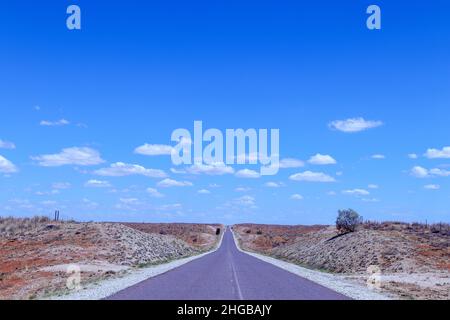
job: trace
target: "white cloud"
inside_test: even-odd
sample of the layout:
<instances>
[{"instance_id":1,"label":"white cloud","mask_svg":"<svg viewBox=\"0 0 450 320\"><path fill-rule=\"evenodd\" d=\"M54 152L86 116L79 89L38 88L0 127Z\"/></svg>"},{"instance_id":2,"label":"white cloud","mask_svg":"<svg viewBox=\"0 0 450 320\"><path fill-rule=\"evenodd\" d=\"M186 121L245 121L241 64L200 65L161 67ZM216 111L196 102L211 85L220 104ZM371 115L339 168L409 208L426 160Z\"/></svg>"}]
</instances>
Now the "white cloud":
<instances>
[{"instance_id":1,"label":"white cloud","mask_svg":"<svg viewBox=\"0 0 450 320\"><path fill-rule=\"evenodd\" d=\"M293 168L297 168L304 167L304 162L300 160L292 158L287 158L280 160L280 165L279 163L280 168L284 169Z\"/></svg>"},{"instance_id":2,"label":"white cloud","mask_svg":"<svg viewBox=\"0 0 450 320\"><path fill-rule=\"evenodd\" d=\"M147 193L149 193L151 197L157 198L161 198L165 196L156 189L154 188L147 188Z\"/></svg>"},{"instance_id":3,"label":"white cloud","mask_svg":"<svg viewBox=\"0 0 450 320\"><path fill-rule=\"evenodd\" d=\"M372 159L381 160L386 159L386 156L381 154L375 154L371 156Z\"/></svg>"},{"instance_id":4,"label":"white cloud","mask_svg":"<svg viewBox=\"0 0 450 320\"><path fill-rule=\"evenodd\" d=\"M171 167L170 171L175 174L185 174L188 173L184 170L172 168Z\"/></svg>"},{"instance_id":5,"label":"white cloud","mask_svg":"<svg viewBox=\"0 0 450 320\"><path fill-rule=\"evenodd\" d=\"M216 164L211 164L207 165L203 164L197 164L190 167L186 169L186 172L192 174L204 174L214 176L229 174L233 174L235 169L231 168L233 167L227 166L223 163L214 163Z\"/></svg>"},{"instance_id":6,"label":"white cloud","mask_svg":"<svg viewBox=\"0 0 450 320\"><path fill-rule=\"evenodd\" d=\"M15 149L16 147L14 143L6 141L0 139L0 150L1 148L6 149Z\"/></svg>"},{"instance_id":7,"label":"white cloud","mask_svg":"<svg viewBox=\"0 0 450 320\"><path fill-rule=\"evenodd\" d=\"M257 172L253 170L248 169L245 169L241 170L236 173L236 177L241 178L247 178L251 179L260 178L260 173Z\"/></svg>"},{"instance_id":8,"label":"white cloud","mask_svg":"<svg viewBox=\"0 0 450 320\"><path fill-rule=\"evenodd\" d=\"M450 176L450 171L437 168L429 169L429 170L425 168L418 166L411 168L411 175L417 178L441 177L446 177Z\"/></svg>"},{"instance_id":9,"label":"white cloud","mask_svg":"<svg viewBox=\"0 0 450 320\"><path fill-rule=\"evenodd\" d=\"M335 182L336 180L332 177L326 174L321 172L317 172L305 171L306 172L299 173L292 175L291 175L289 179L295 181L318 182Z\"/></svg>"},{"instance_id":10,"label":"white cloud","mask_svg":"<svg viewBox=\"0 0 450 320\"><path fill-rule=\"evenodd\" d=\"M444 148L440 150L436 149L428 149L424 156L430 159L450 159L450 147L444 147Z\"/></svg>"},{"instance_id":11,"label":"white cloud","mask_svg":"<svg viewBox=\"0 0 450 320\"><path fill-rule=\"evenodd\" d=\"M99 205L99 204L86 198L83 198L81 201L83 207L87 209L96 209Z\"/></svg>"},{"instance_id":12,"label":"white cloud","mask_svg":"<svg viewBox=\"0 0 450 320\"><path fill-rule=\"evenodd\" d=\"M69 189L71 186L71 184L66 182L59 182L57 183L53 183L52 186L53 189L57 189L60 190L65 189Z\"/></svg>"},{"instance_id":13,"label":"white cloud","mask_svg":"<svg viewBox=\"0 0 450 320\"><path fill-rule=\"evenodd\" d=\"M358 132L382 126L384 122L378 121L367 121L363 118L362 117L358 118L353 118L345 120L337 120L330 123L329 122L329 127L336 130L343 132L350 133Z\"/></svg>"},{"instance_id":14,"label":"white cloud","mask_svg":"<svg viewBox=\"0 0 450 320\"><path fill-rule=\"evenodd\" d=\"M212 188L220 188L221 186L220 185L215 183L213 183L209 184L209 187Z\"/></svg>"},{"instance_id":15,"label":"white cloud","mask_svg":"<svg viewBox=\"0 0 450 320\"><path fill-rule=\"evenodd\" d=\"M304 198L302 195L298 194L293 194L291 197L292 200L303 200Z\"/></svg>"},{"instance_id":16,"label":"white cloud","mask_svg":"<svg viewBox=\"0 0 450 320\"><path fill-rule=\"evenodd\" d=\"M418 178L425 178L429 176L428 170L425 168L418 166L414 166L411 171L411 175Z\"/></svg>"},{"instance_id":17,"label":"white cloud","mask_svg":"<svg viewBox=\"0 0 450 320\"><path fill-rule=\"evenodd\" d=\"M362 198L361 200L365 202L371 202L376 203L374 202L379 202L379 199L373 198Z\"/></svg>"},{"instance_id":18,"label":"white cloud","mask_svg":"<svg viewBox=\"0 0 450 320\"><path fill-rule=\"evenodd\" d=\"M338 194L334 191L330 191L326 193L328 194L326 195L333 196L337 195Z\"/></svg>"},{"instance_id":19,"label":"white cloud","mask_svg":"<svg viewBox=\"0 0 450 320\"><path fill-rule=\"evenodd\" d=\"M434 168L429 170L429 174L433 176L446 177L450 176L450 171L437 168Z\"/></svg>"},{"instance_id":20,"label":"white cloud","mask_svg":"<svg viewBox=\"0 0 450 320\"><path fill-rule=\"evenodd\" d=\"M0 155L0 172L3 173L9 174L10 173L14 173L18 171L18 169L12 162Z\"/></svg>"},{"instance_id":21,"label":"white cloud","mask_svg":"<svg viewBox=\"0 0 450 320\"><path fill-rule=\"evenodd\" d=\"M235 189L235 192L246 192L251 191L251 188L245 187L239 187Z\"/></svg>"},{"instance_id":22,"label":"white cloud","mask_svg":"<svg viewBox=\"0 0 450 320\"><path fill-rule=\"evenodd\" d=\"M116 163L112 164L108 168L104 168L94 171L94 174L101 176L121 177L125 176L136 175L140 175L153 178L164 178L168 176L164 171L157 169L148 169L142 166L134 164L128 164L121 162Z\"/></svg>"},{"instance_id":23,"label":"white cloud","mask_svg":"<svg viewBox=\"0 0 450 320\"><path fill-rule=\"evenodd\" d=\"M428 184L430 185L425 185L424 188L428 190L439 190L440 188L440 186L435 184Z\"/></svg>"},{"instance_id":24,"label":"white cloud","mask_svg":"<svg viewBox=\"0 0 450 320\"><path fill-rule=\"evenodd\" d=\"M56 195L60 193L60 191L55 189L54 190L48 191L37 191L35 194L39 196L43 196Z\"/></svg>"},{"instance_id":25,"label":"white cloud","mask_svg":"<svg viewBox=\"0 0 450 320\"><path fill-rule=\"evenodd\" d=\"M145 203L141 202L139 199L135 198L127 197L129 198L119 198L119 203L115 204L115 209L121 210L136 211L141 210L148 209Z\"/></svg>"},{"instance_id":26,"label":"white cloud","mask_svg":"<svg viewBox=\"0 0 450 320\"><path fill-rule=\"evenodd\" d=\"M369 184L368 187L370 189L377 189L380 187L378 185L374 184Z\"/></svg>"},{"instance_id":27,"label":"white cloud","mask_svg":"<svg viewBox=\"0 0 450 320\"><path fill-rule=\"evenodd\" d=\"M317 154L313 156L307 161L311 164L318 165L328 165L335 164L337 163L335 159L329 155L328 155Z\"/></svg>"},{"instance_id":28,"label":"white cloud","mask_svg":"<svg viewBox=\"0 0 450 320\"><path fill-rule=\"evenodd\" d=\"M362 196L370 195L370 192L366 190L362 189L353 189L351 190L346 190L342 191L343 194L356 195L364 195Z\"/></svg>"},{"instance_id":29,"label":"white cloud","mask_svg":"<svg viewBox=\"0 0 450 320\"><path fill-rule=\"evenodd\" d=\"M56 154L41 155L41 156L32 157L31 156L32 160L38 161L39 166L50 167L54 167L66 165L75 165L84 166L97 165L105 162L100 156L99 152L93 149L85 147L74 147L63 149L60 153Z\"/></svg>"},{"instance_id":30,"label":"white cloud","mask_svg":"<svg viewBox=\"0 0 450 320\"><path fill-rule=\"evenodd\" d=\"M268 182L264 184L265 187L272 188L278 188L282 186L280 183L274 182Z\"/></svg>"},{"instance_id":31,"label":"white cloud","mask_svg":"<svg viewBox=\"0 0 450 320\"><path fill-rule=\"evenodd\" d=\"M234 202L236 204L243 206L254 207L255 205L255 198L251 196L246 195L235 199Z\"/></svg>"},{"instance_id":32,"label":"white cloud","mask_svg":"<svg viewBox=\"0 0 450 320\"><path fill-rule=\"evenodd\" d=\"M131 204L138 204L139 202L140 201L136 198L121 198L118 200L122 203L130 205Z\"/></svg>"},{"instance_id":33,"label":"white cloud","mask_svg":"<svg viewBox=\"0 0 450 320\"><path fill-rule=\"evenodd\" d=\"M169 155L173 154L172 153L173 149L172 147L168 145L154 144L145 144L141 146L136 148L134 152L137 154L152 156Z\"/></svg>"},{"instance_id":34,"label":"white cloud","mask_svg":"<svg viewBox=\"0 0 450 320\"><path fill-rule=\"evenodd\" d=\"M68 125L71 123L65 119L59 119L61 120L54 121L50 121L44 120L40 122L40 125L43 126L63 126Z\"/></svg>"},{"instance_id":35,"label":"white cloud","mask_svg":"<svg viewBox=\"0 0 450 320\"><path fill-rule=\"evenodd\" d=\"M212 193L208 190L206 189L202 189L197 192L200 194L210 194Z\"/></svg>"},{"instance_id":36,"label":"white cloud","mask_svg":"<svg viewBox=\"0 0 450 320\"><path fill-rule=\"evenodd\" d=\"M408 158L411 159L418 159L418 155L414 153L410 153L412 154L408 154Z\"/></svg>"},{"instance_id":37,"label":"white cloud","mask_svg":"<svg viewBox=\"0 0 450 320\"><path fill-rule=\"evenodd\" d=\"M102 188L107 188L111 187L111 184L107 181L91 179L85 183L85 187Z\"/></svg>"},{"instance_id":38,"label":"white cloud","mask_svg":"<svg viewBox=\"0 0 450 320\"><path fill-rule=\"evenodd\" d=\"M179 181L171 179L164 179L158 183L158 186L163 188L176 187L186 187L193 186L193 184L191 182L187 181Z\"/></svg>"}]
</instances>

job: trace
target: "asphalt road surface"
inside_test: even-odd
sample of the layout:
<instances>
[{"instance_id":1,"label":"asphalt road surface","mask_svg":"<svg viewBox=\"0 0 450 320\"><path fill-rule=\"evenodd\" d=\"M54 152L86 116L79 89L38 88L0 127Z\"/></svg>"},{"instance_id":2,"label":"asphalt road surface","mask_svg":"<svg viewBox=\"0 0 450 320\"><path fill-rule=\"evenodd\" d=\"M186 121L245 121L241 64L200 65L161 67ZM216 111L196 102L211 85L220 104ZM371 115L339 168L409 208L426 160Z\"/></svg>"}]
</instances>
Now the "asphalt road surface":
<instances>
[{"instance_id":1,"label":"asphalt road surface","mask_svg":"<svg viewBox=\"0 0 450 320\"><path fill-rule=\"evenodd\" d=\"M348 298L329 289L246 254L239 251L236 246L230 230L225 233L222 245L218 251L161 275L147 280L124 290L110 297L109 300L344 300Z\"/></svg>"}]
</instances>

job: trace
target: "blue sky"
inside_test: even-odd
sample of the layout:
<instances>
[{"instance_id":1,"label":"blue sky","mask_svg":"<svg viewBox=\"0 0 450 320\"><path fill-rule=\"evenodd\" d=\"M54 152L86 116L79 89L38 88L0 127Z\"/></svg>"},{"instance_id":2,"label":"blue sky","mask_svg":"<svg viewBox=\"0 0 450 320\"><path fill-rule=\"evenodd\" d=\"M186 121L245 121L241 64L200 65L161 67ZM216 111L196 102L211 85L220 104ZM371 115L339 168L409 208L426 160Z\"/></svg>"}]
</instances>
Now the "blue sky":
<instances>
[{"instance_id":1,"label":"blue sky","mask_svg":"<svg viewBox=\"0 0 450 320\"><path fill-rule=\"evenodd\" d=\"M333 223L338 209L352 207L369 220L449 221L450 179L450 108L450 28L446 14L450 8L446 1L353 1L317 1L313 4L285 1L80 1L34 1L8 2L0 13L0 215L28 216L60 210L63 217L84 220L142 221L253 222L289 224ZM281 169L274 177L243 178L235 174L244 169L257 170L251 166L235 166L224 175L193 174L187 166L173 171L170 155L150 156L136 153L135 149L145 144L171 145L171 132L178 128L192 129L194 120L202 120L206 128L280 128L280 157L298 160L295 167ZM366 7L375 2L382 9L382 31L371 31L366 28ZM82 31L69 31L65 24L67 6L74 3L80 6L82 13ZM328 175L334 182L303 181L310 173ZM117 176L117 163L124 163L127 171ZM165 179L176 181L186 186L168 187ZM317 157L328 165L310 158L318 154L330 157ZM355 126L356 119L360 132L350 132Z\"/></svg>"}]
</instances>

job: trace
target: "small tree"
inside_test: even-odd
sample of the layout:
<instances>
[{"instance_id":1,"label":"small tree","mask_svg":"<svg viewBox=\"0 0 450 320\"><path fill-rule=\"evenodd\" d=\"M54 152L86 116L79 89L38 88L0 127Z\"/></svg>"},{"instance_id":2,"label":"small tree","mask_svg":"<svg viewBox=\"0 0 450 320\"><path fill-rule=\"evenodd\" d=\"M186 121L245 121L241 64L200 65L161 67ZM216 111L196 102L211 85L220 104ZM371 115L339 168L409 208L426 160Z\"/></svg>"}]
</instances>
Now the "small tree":
<instances>
[{"instance_id":1,"label":"small tree","mask_svg":"<svg viewBox=\"0 0 450 320\"><path fill-rule=\"evenodd\" d=\"M361 216L355 211L351 209L346 209L348 210L339 210L338 212L339 214L336 222L336 226L339 232L344 233L346 233L355 232L357 227L361 224L363 220Z\"/></svg>"}]
</instances>

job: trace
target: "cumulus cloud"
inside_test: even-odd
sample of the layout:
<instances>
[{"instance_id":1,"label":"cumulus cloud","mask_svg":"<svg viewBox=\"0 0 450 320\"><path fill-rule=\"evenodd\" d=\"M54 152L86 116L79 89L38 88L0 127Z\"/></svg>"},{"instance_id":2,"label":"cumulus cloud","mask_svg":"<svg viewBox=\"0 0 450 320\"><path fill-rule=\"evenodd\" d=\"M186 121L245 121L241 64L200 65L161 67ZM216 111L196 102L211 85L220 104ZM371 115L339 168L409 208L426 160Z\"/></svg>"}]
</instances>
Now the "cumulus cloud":
<instances>
[{"instance_id":1,"label":"cumulus cloud","mask_svg":"<svg viewBox=\"0 0 450 320\"><path fill-rule=\"evenodd\" d=\"M41 126L62 126L69 125L70 123L68 120L64 119L59 119L61 120L54 121L42 120L40 123Z\"/></svg>"},{"instance_id":2,"label":"cumulus cloud","mask_svg":"<svg viewBox=\"0 0 450 320\"><path fill-rule=\"evenodd\" d=\"M329 155L328 155L317 154L313 156L307 161L311 164L318 165L328 165L335 164L337 163L335 159Z\"/></svg>"},{"instance_id":3,"label":"cumulus cloud","mask_svg":"<svg viewBox=\"0 0 450 320\"><path fill-rule=\"evenodd\" d=\"M236 177L241 178L245 178L252 179L259 178L261 177L260 173L257 172L253 170L248 169L244 169L242 170L241 170L236 173Z\"/></svg>"},{"instance_id":4,"label":"cumulus cloud","mask_svg":"<svg viewBox=\"0 0 450 320\"><path fill-rule=\"evenodd\" d=\"M171 179L168 178L163 180L158 183L158 186L163 188L176 187L189 187L194 185L191 182L187 181L179 181Z\"/></svg>"},{"instance_id":5,"label":"cumulus cloud","mask_svg":"<svg viewBox=\"0 0 450 320\"><path fill-rule=\"evenodd\" d=\"M93 149L86 147L73 147L63 149L60 153L43 155L39 156L31 157L32 160L37 161L40 166L49 167L54 167L68 165L73 165L86 166L97 165L105 162L100 156L100 153Z\"/></svg>"},{"instance_id":6,"label":"cumulus cloud","mask_svg":"<svg viewBox=\"0 0 450 320\"><path fill-rule=\"evenodd\" d=\"M55 189L56 190L46 191L39 191L35 192L36 195L41 196L45 196L56 195L60 193L60 191Z\"/></svg>"},{"instance_id":7,"label":"cumulus cloud","mask_svg":"<svg viewBox=\"0 0 450 320\"><path fill-rule=\"evenodd\" d=\"M99 205L99 204L89 199L85 198L84 197L81 201L81 204L83 208L88 209L96 209Z\"/></svg>"},{"instance_id":8,"label":"cumulus cloud","mask_svg":"<svg viewBox=\"0 0 450 320\"><path fill-rule=\"evenodd\" d=\"M121 210L135 211L147 209L146 204L142 202L138 199L136 198L127 197L129 198L119 198L119 201L115 206L116 209Z\"/></svg>"},{"instance_id":9,"label":"cumulus cloud","mask_svg":"<svg viewBox=\"0 0 450 320\"><path fill-rule=\"evenodd\" d=\"M134 152L137 154L145 155L150 156L171 155L173 150L172 146L167 145L155 144L145 144L141 146L136 148Z\"/></svg>"},{"instance_id":10,"label":"cumulus cloud","mask_svg":"<svg viewBox=\"0 0 450 320\"><path fill-rule=\"evenodd\" d=\"M361 200L365 202L373 202L371 203L379 202L380 200L376 198L362 198Z\"/></svg>"},{"instance_id":11,"label":"cumulus cloud","mask_svg":"<svg viewBox=\"0 0 450 320\"><path fill-rule=\"evenodd\" d=\"M246 192L251 191L251 188L245 187L239 187L235 189L235 192Z\"/></svg>"},{"instance_id":12,"label":"cumulus cloud","mask_svg":"<svg viewBox=\"0 0 450 320\"><path fill-rule=\"evenodd\" d=\"M214 176L216 176L228 174L233 174L235 169L231 168L233 167L227 166L223 163L214 163L212 164L207 164L209 165L201 164L197 164L190 167L186 169L186 172L192 174L198 175L199 174L204 174Z\"/></svg>"},{"instance_id":13,"label":"cumulus cloud","mask_svg":"<svg viewBox=\"0 0 450 320\"><path fill-rule=\"evenodd\" d=\"M291 197L292 200L298 200L296 201L301 200L302 200L304 199L302 195L298 194L293 194Z\"/></svg>"},{"instance_id":14,"label":"cumulus cloud","mask_svg":"<svg viewBox=\"0 0 450 320\"><path fill-rule=\"evenodd\" d=\"M156 189L154 188L147 188L146 192L150 194L150 196L156 198L161 198L165 196Z\"/></svg>"},{"instance_id":15,"label":"cumulus cloud","mask_svg":"<svg viewBox=\"0 0 450 320\"><path fill-rule=\"evenodd\" d=\"M450 159L450 147L445 147L440 150L436 149L428 149L426 153L425 152L425 157L429 158L430 159Z\"/></svg>"},{"instance_id":16,"label":"cumulus cloud","mask_svg":"<svg viewBox=\"0 0 450 320\"><path fill-rule=\"evenodd\" d=\"M215 183L213 183L209 184L209 187L212 188L220 188L221 186L220 185Z\"/></svg>"},{"instance_id":17,"label":"cumulus cloud","mask_svg":"<svg viewBox=\"0 0 450 320\"><path fill-rule=\"evenodd\" d=\"M208 190L206 189L202 189L197 192L200 194L206 194L204 195L209 194L210 194L212 193Z\"/></svg>"},{"instance_id":18,"label":"cumulus cloud","mask_svg":"<svg viewBox=\"0 0 450 320\"><path fill-rule=\"evenodd\" d=\"M341 192L344 194L352 195L365 196L370 195L370 192L364 189L352 189L350 190L345 190Z\"/></svg>"},{"instance_id":19,"label":"cumulus cloud","mask_svg":"<svg viewBox=\"0 0 450 320\"><path fill-rule=\"evenodd\" d=\"M378 185L374 184L369 184L368 187L370 189L377 189L380 187Z\"/></svg>"},{"instance_id":20,"label":"cumulus cloud","mask_svg":"<svg viewBox=\"0 0 450 320\"><path fill-rule=\"evenodd\" d=\"M6 149L15 149L16 147L14 143L7 141L1 140L0 138L0 150L1 148Z\"/></svg>"},{"instance_id":21,"label":"cumulus cloud","mask_svg":"<svg viewBox=\"0 0 450 320\"><path fill-rule=\"evenodd\" d=\"M416 166L411 169L411 175L418 178L425 178L429 176L428 170L425 168L418 166Z\"/></svg>"},{"instance_id":22,"label":"cumulus cloud","mask_svg":"<svg viewBox=\"0 0 450 320\"><path fill-rule=\"evenodd\" d=\"M255 206L256 202L255 198L251 196L247 195L234 199L234 203L242 206L253 207Z\"/></svg>"},{"instance_id":23,"label":"cumulus cloud","mask_svg":"<svg viewBox=\"0 0 450 320\"><path fill-rule=\"evenodd\" d=\"M274 182L268 182L264 184L265 187L272 188L278 188L282 186L280 183Z\"/></svg>"},{"instance_id":24,"label":"cumulus cloud","mask_svg":"<svg viewBox=\"0 0 450 320\"><path fill-rule=\"evenodd\" d=\"M375 154L371 156L371 158L377 160L381 160L386 159L386 156L381 154Z\"/></svg>"},{"instance_id":25,"label":"cumulus cloud","mask_svg":"<svg viewBox=\"0 0 450 320\"><path fill-rule=\"evenodd\" d=\"M428 190L438 190L440 189L440 185L432 184L428 184L430 185L425 185L424 188Z\"/></svg>"},{"instance_id":26,"label":"cumulus cloud","mask_svg":"<svg viewBox=\"0 0 450 320\"><path fill-rule=\"evenodd\" d=\"M295 181L318 182L335 182L336 180L332 177L326 174L321 172L317 172L305 171L306 172L299 173L292 175L291 175L289 179Z\"/></svg>"},{"instance_id":27,"label":"cumulus cloud","mask_svg":"<svg viewBox=\"0 0 450 320\"><path fill-rule=\"evenodd\" d=\"M408 154L408 158L411 159L418 159L418 155L414 153L410 153L412 154Z\"/></svg>"},{"instance_id":28,"label":"cumulus cloud","mask_svg":"<svg viewBox=\"0 0 450 320\"><path fill-rule=\"evenodd\" d=\"M429 173L431 176L446 177L450 176L450 172L449 170L445 170L437 168L434 168L429 170Z\"/></svg>"},{"instance_id":29,"label":"cumulus cloud","mask_svg":"<svg viewBox=\"0 0 450 320\"><path fill-rule=\"evenodd\" d=\"M3 173L9 174L10 173L14 173L18 171L18 168L10 161L4 157L0 155L0 172Z\"/></svg>"},{"instance_id":30,"label":"cumulus cloud","mask_svg":"<svg viewBox=\"0 0 450 320\"><path fill-rule=\"evenodd\" d=\"M138 204L139 202L140 201L136 198L121 198L118 200L122 203L127 204Z\"/></svg>"},{"instance_id":31,"label":"cumulus cloud","mask_svg":"<svg viewBox=\"0 0 450 320\"><path fill-rule=\"evenodd\" d=\"M111 187L111 185L108 181L100 180L90 179L92 180L87 181L85 184L86 187L101 188L107 188Z\"/></svg>"},{"instance_id":32,"label":"cumulus cloud","mask_svg":"<svg viewBox=\"0 0 450 320\"><path fill-rule=\"evenodd\" d=\"M361 117L357 118L353 118L345 120L337 120L329 123L329 128L337 130L342 132L351 133L358 132L374 128L379 127L383 125L383 121L368 121Z\"/></svg>"},{"instance_id":33,"label":"cumulus cloud","mask_svg":"<svg viewBox=\"0 0 450 320\"><path fill-rule=\"evenodd\" d=\"M296 168L304 167L304 162L300 160L292 158L286 158L280 160L280 164L279 165L281 169Z\"/></svg>"},{"instance_id":34,"label":"cumulus cloud","mask_svg":"<svg viewBox=\"0 0 450 320\"><path fill-rule=\"evenodd\" d=\"M111 164L110 167L104 168L94 171L94 174L101 176L119 177L135 175L140 175L152 178L164 178L168 176L163 170L155 169L148 169L142 166L134 164L128 164L121 162L116 162L118 163Z\"/></svg>"},{"instance_id":35,"label":"cumulus cloud","mask_svg":"<svg viewBox=\"0 0 450 320\"><path fill-rule=\"evenodd\" d=\"M446 177L450 176L450 171L438 168L428 169L418 166L416 166L411 169L411 175L417 178L421 178L440 177Z\"/></svg>"}]
</instances>

